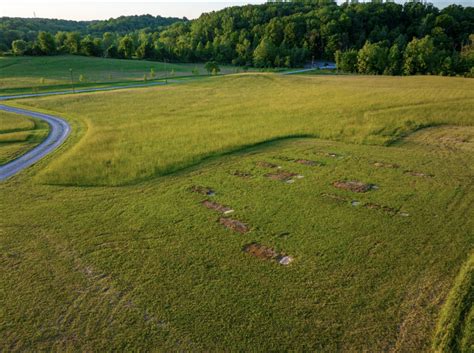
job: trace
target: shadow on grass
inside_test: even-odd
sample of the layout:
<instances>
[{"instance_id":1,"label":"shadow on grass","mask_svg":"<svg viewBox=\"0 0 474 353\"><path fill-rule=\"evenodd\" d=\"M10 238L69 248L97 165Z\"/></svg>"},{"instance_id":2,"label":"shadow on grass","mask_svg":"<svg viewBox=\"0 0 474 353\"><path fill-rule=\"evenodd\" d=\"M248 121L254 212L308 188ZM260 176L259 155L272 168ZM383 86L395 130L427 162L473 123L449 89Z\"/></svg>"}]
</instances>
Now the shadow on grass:
<instances>
[{"instance_id":1,"label":"shadow on grass","mask_svg":"<svg viewBox=\"0 0 474 353\"><path fill-rule=\"evenodd\" d=\"M42 183L42 185L72 187L87 187L91 188L98 187L122 187L133 186L150 181L165 177L178 176L189 173L202 167L203 164L207 164L228 156L235 156L247 154L253 152L261 152L268 148L275 146L288 141L313 138L319 138L319 135L311 134L290 134L292 135L281 136L268 139L256 143L243 145L233 148L221 151L217 151L195 157L195 161L189 163L172 165L168 168L150 175L139 178L126 182L115 184L99 184L77 183Z\"/></svg>"}]
</instances>

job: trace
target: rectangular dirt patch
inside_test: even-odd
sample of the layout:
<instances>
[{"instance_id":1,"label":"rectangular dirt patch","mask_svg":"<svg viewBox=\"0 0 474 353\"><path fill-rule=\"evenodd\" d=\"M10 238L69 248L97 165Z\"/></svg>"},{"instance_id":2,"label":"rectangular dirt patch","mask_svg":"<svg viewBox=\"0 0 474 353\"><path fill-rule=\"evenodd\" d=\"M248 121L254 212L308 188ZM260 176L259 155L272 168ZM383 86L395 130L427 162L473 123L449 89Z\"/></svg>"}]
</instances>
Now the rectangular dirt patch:
<instances>
[{"instance_id":1,"label":"rectangular dirt patch","mask_svg":"<svg viewBox=\"0 0 474 353\"><path fill-rule=\"evenodd\" d=\"M434 177L432 176L434 175L421 172L409 170L408 170L404 172L406 174L417 177Z\"/></svg>"},{"instance_id":2,"label":"rectangular dirt patch","mask_svg":"<svg viewBox=\"0 0 474 353\"><path fill-rule=\"evenodd\" d=\"M234 210L229 207L219 204L219 203L207 200L206 200L202 202L202 205L209 209L211 209L221 213L226 214L233 212Z\"/></svg>"},{"instance_id":3,"label":"rectangular dirt patch","mask_svg":"<svg viewBox=\"0 0 474 353\"><path fill-rule=\"evenodd\" d=\"M259 161L255 163L257 164L256 165L260 167L267 168L276 168L279 166L276 164L264 161Z\"/></svg>"},{"instance_id":4,"label":"rectangular dirt patch","mask_svg":"<svg viewBox=\"0 0 474 353\"><path fill-rule=\"evenodd\" d=\"M391 168L395 169L401 167L397 164L381 162L376 162L373 164L375 167L382 168Z\"/></svg>"},{"instance_id":5,"label":"rectangular dirt patch","mask_svg":"<svg viewBox=\"0 0 474 353\"><path fill-rule=\"evenodd\" d=\"M211 196L215 195L215 191L208 187L198 186L192 186L189 190L192 192L198 193L204 195Z\"/></svg>"},{"instance_id":6,"label":"rectangular dirt patch","mask_svg":"<svg viewBox=\"0 0 474 353\"><path fill-rule=\"evenodd\" d=\"M265 177L271 179L271 180L286 181L290 180L290 179L298 174L294 173L293 173L285 171L280 171L273 173L269 173L265 174Z\"/></svg>"},{"instance_id":7,"label":"rectangular dirt patch","mask_svg":"<svg viewBox=\"0 0 474 353\"><path fill-rule=\"evenodd\" d=\"M228 228L236 232L243 234L248 232L249 231L249 227L247 225L240 221L229 218L226 218L222 217L219 219L219 223Z\"/></svg>"},{"instance_id":8,"label":"rectangular dirt patch","mask_svg":"<svg viewBox=\"0 0 474 353\"><path fill-rule=\"evenodd\" d=\"M248 244L243 247L243 251L251 255L259 258L268 260L271 259L276 258L278 255L273 249L264 245L257 243L250 243L252 244Z\"/></svg>"},{"instance_id":9,"label":"rectangular dirt patch","mask_svg":"<svg viewBox=\"0 0 474 353\"><path fill-rule=\"evenodd\" d=\"M364 193L369 191L374 188L374 184L368 184L358 181L334 181L333 186L339 189L348 190L354 192L360 193Z\"/></svg>"},{"instance_id":10,"label":"rectangular dirt patch","mask_svg":"<svg viewBox=\"0 0 474 353\"><path fill-rule=\"evenodd\" d=\"M294 161L296 163L308 166L320 166L323 165L319 162L311 160L302 159L298 159Z\"/></svg>"},{"instance_id":11,"label":"rectangular dirt patch","mask_svg":"<svg viewBox=\"0 0 474 353\"><path fill-rule=\"evenodd\" d=\"M232 174L235 176L242 178L251 178L252 176L252 174L248 172L238 171L236 171Z\"/></svg>"},{"instance_id":12,"label":"rectangular dirt patch","mask_svg":"<svg viewBox=\"0 0 474 353\"><path fill-rule=\"evenodd\" d=\"M367 203L363 206L369 209L371 209L380 210L389 214L394 215L398 212L396 209L390 207L372 203Z\"/></svg>"},{"instance_id":13,"label":"rectangular dirt patch","mask_svg":"<svg viewBox=\"0 0 474 353\"><path fill-rule=\"evenodd\" d=\"M284 254L278 253L272 248L266 246L255 242L248 244L243 247L242 251L251 255L258 258L265 260L272 260L277 262L282 265L289 265L293 260L293 258Z\"/></svg>"},{"instance_id":14,"label":"rectangular dirt patch","mask_svg":"<svg viewBox=\"0 0 474 353\"><path fill-rule=\"evenodd\" d=\"M335 201L342 202L347 202L350 200L344 197L339 195L327 193L322 193L321 196L325 198L331 199Z\"/></svg>"}]
</instances>

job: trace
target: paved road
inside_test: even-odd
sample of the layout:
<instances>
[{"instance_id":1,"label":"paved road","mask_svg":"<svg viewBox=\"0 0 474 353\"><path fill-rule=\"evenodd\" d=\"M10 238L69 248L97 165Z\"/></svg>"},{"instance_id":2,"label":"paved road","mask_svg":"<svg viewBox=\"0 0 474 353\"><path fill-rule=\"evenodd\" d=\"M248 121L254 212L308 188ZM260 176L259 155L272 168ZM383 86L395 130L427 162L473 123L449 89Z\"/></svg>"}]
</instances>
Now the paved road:
<instances>
[{"instance_id":1,"label":"paved road","mask_svg":"<svg viewBox=\"0 0 474 353\"><path fill-rule=\"evenodd\" d=\"M0 104L0 110L24 115L42 120L48 123L50 127L50 131L46 139L34 148L30 150L18 158L4 165L0 166L0 181L5 180L33 164L60 146L67 138L71 130L70 125L64 120L58 117L32 111L6 106Z\"/></svg>"},{"instance_id":2,"label":"paved road","mask_svg":"<svg viewBox=\"0 0 474 353\"><path fill-rule=\"evenodd\" d=\"M48 123L50 130L49 134L45 140L37 146L16 159L0 167L0 181L4 181L24 169L30 166L54 150L62 144L70 133L71 129L69 125L66 121L59 117L54 116L23 109L16 108L0 104L0 110L21 114L42 120ZM116 86L97 88L76 89L74 93L79 93L104 91L162 85L167 84L164 82L151 82L149 83L135 84L124 86ZM47 92L43 93L14 95L8 96L0 96L0 101L5 100L24 98L40 97L44 96L72 94L70 89L65 91Z\"/></svg>"},{"instance_id":3,"label":"paved road","mask_svg":"<svg viewBox=\"0 0 474 353\"><path fill-rule=\"evenodd\" d=\"M161 85L165 85L165 82L160 81L158 82L152 82L148 83L134 84L122 86L114 86L94 88L75 89L74 93L81 93L103 91L108 91L113 90L133 88L142 87L147 87ZM72 90L66 90L62 91L56 91L32 94L25 94L4 96L0 96L0 100L7 100L23 98L41 97L43 96L58 95L73 94Z\"/></svg>"}]
</instances>

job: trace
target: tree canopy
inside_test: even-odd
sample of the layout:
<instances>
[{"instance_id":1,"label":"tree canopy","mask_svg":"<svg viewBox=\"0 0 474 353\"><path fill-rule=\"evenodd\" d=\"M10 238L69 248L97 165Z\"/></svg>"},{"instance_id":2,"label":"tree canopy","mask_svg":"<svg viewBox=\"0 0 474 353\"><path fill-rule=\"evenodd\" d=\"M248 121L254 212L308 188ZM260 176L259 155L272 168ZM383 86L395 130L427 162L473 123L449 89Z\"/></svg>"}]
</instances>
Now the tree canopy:
<instances>
[{"instance_id":1,"label":"tree canopy","mask_svg":"<svg viewBox=\"0 0 474 353\"><path fill-rule=\"evenodd\" d=\"M340 5L330 0L301 0L297 1L275 1L260 5L233 6L216 12L206 13L192 21L149 16L132 16L104 21L83 22L46 20L49 29L42 28L38 19L8 19L0 24L0 43L6 43L14 55L47 55L63 53L110 57L189 62L206 62L215 61L222 64L263 67L297 67L316 59L336 61L340 70L369 74L441 74L445 75L468 74L472 71L472 35L474 31L474 7L451 5L441 10L431 4L413 0L402 5L391 2L376 1L364 3L353 0ZM52 34L55 43L53 47L49 36L40 35L40 30ZM10 21L22 25L13 28Z\"/></svg>"}]
</instances>

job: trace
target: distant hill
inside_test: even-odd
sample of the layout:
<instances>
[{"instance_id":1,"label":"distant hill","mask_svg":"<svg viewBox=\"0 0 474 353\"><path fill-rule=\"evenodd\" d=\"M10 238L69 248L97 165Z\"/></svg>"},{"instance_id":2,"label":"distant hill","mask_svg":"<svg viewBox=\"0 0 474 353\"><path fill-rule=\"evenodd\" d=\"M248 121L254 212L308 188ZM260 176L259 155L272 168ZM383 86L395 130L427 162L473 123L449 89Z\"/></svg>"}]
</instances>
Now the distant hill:
<instances>
[{"instance_id":1,"label":"distant hill","mask_svg":"<svg viewBox=\"0 0 474 353\"><path fill-rule=\"evenodd\" d=\"M13 40L22 39L28 41L32 41L36 39L39 31L45 31L53 34L62 31L70 32L75 31L85 34L101 35L106 32L115 32L119 34L123 34L144 28L148 28L154 31L177 22L183 22L188 20L184 19L147 15L141 15L139 16L121 16L115 19L91 21L77 21L56 19L0 17L0 51L3 47L10 48Z\"/></svg>"}]
</instances>

